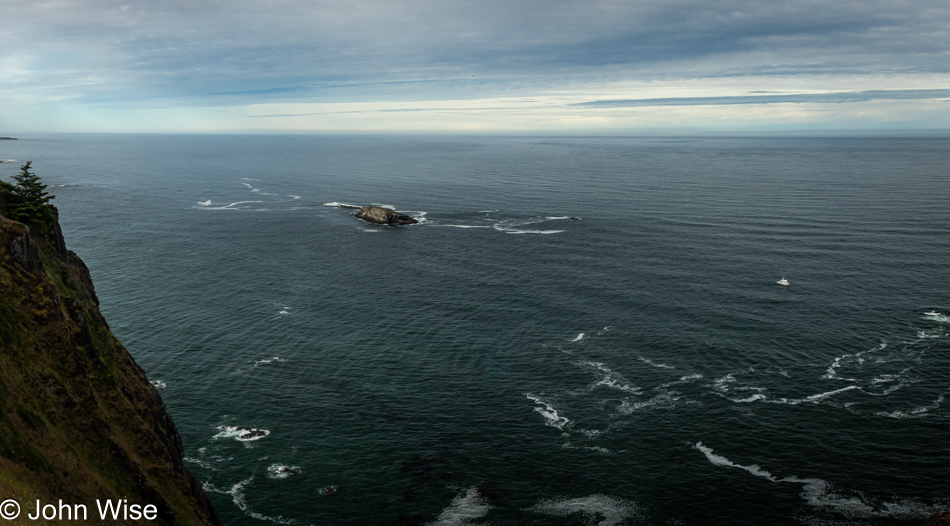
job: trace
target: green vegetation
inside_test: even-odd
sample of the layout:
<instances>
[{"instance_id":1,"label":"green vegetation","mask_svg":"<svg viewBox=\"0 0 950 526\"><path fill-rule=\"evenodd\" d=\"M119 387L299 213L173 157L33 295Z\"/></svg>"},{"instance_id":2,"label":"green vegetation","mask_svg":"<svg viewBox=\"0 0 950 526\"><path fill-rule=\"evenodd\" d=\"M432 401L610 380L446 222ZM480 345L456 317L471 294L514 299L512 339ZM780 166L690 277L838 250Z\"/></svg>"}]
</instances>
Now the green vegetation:
<instances>
[{"instance_id":1,"label":"green vegetation","mask_svg":"<svg viewBox=\"0 0 950 526\"><path fill-rule=\"evenodd\" d=\"M50 198L27 162L13 184L0 182L0 494L26 503L38 498L45 502L74 502L94 506L95 499L126 498L131 502L156 505L160 513L156 521L122 522L152 526L204 526L220 524L206 495L184 466L181 440L157 392L102 318L88 268L75 254L66 249Z\"/></svg>"},{"instance_id":2,"label":"green vegetation","mask_svg":"<svg viewBox=\"0 0 950 526\"><path fill-rule=\"evenodd\" d=\"M7 203L9 208L7 216L11 219L28 224L44 223L55 219L55 214L48 202L55 197L46 192L47 185L43 184L38 176L30 170L32 161L28 161L21 168L20 173L14 176L15 185L0 181L0 193Z\"/></svg>"}]
</instances>

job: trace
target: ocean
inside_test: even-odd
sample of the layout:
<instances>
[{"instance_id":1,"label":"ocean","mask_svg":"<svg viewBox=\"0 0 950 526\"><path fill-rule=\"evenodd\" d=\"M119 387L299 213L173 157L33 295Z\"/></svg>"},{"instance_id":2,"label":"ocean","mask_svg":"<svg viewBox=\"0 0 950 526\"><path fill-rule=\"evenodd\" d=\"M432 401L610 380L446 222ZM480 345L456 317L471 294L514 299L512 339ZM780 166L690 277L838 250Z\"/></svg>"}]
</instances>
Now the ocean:
<instances>
[{"instance_id":1,"label":"ocean","mask_svg":"<svg viewBox=\"0 0 950 526\"><path fill-rule=\"evenodd\" d=\"M203 482L224 524L377 525L911 525L950 507L950 152L949 138L641 137L513 137L102 135L27 135L0 145L0 177L7 181L27 159L55 195L67 244L89 265L107 322L158 388L183 437L187 467ZM422 220L417 226L391 227L366 225L340 204L392 206Z\"/></svg>"}]
</instances>

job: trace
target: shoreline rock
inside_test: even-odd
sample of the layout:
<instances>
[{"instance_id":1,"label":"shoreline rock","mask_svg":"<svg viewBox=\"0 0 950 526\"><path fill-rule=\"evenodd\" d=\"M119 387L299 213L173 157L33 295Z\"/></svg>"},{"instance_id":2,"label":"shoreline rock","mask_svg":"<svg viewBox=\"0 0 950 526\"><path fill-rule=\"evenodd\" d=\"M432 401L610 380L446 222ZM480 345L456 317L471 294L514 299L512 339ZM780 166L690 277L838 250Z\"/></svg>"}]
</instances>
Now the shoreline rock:
<instances>
[{"instance_id":1,"label":"shoreline rock","mask_svg":"<svg viewBox=\"0 0 950 526\"><path fill-rule=\"evenodd\" d=\"M372 224L393 225L405 225L418 223L418 220L404 214L385 208L369 205L360 207L360 211L355 217Z\"/></svg>"}]
</instances>

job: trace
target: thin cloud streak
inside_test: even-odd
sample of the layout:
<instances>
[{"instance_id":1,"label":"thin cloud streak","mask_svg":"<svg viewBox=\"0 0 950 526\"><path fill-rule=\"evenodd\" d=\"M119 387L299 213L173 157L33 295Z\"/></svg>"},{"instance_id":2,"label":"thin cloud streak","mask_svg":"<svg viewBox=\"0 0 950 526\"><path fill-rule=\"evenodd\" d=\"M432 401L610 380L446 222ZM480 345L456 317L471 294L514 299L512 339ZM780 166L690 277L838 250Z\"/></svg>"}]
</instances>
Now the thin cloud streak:
<instances>
[{"instance_id":1,"label":"thin cloud streak","mask_svg":"<svg viewBox=\"0 0 950 526\"><path fill-rule=\"evenodd\" d=\"M837 104L878 100L925 100L950 98L950 89L928 89L926 90L870 90L855 92L767 95L702 97L652 98L645 99L603 100L591 101L572 104L577 107L596 107L605 108L667 106L743 105L750 104L812 103L823 104Z\"/></svg>"}]
</instances>

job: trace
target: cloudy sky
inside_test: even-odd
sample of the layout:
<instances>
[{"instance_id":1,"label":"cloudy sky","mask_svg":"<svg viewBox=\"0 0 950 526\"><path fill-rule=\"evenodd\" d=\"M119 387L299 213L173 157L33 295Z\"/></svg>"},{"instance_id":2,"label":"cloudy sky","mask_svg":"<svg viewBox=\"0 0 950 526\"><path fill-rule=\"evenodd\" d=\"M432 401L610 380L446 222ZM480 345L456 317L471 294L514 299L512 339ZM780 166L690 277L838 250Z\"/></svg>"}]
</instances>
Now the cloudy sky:
<instances>
[{"instance_id":1,"label":"cloudy sky","mask_svg":"<svg viewBox=\"0 0 950 526\"><path fill-rule=\"evenodd\" d=\"M710 0L156 0L123 2L108 0L0 0L0 134L53 131L160 132L403 132L574 133L829 130L950 130L950 3L945 0L830 1Z\"/></svg>"}]
</instances>

